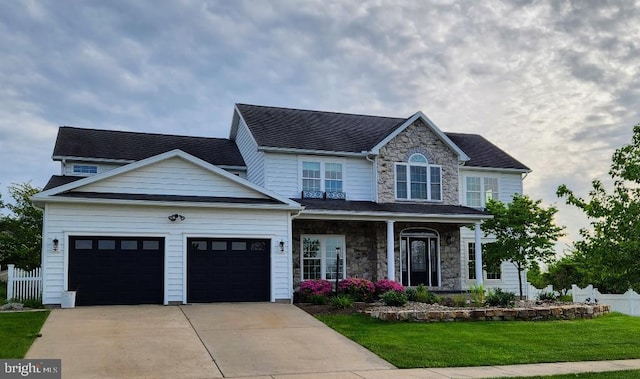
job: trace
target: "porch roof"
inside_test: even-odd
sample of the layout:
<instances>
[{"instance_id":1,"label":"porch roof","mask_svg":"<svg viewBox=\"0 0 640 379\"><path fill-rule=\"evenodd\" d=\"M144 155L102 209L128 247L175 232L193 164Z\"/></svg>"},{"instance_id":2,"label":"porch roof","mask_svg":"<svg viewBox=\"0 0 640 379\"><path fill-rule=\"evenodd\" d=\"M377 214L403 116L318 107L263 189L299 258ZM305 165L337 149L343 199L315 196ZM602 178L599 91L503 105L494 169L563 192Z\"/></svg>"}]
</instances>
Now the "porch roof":
<instances>
[{"instance_id":1,"label":"porch roof","mask_svg":"<svg viewBox=\"0 0 640 379\"><path fill-rule=\"evenodd\" d=\"M363 220L378 221L409 221L455 223L461 224L478 222L492 217L489 213L478 209L456 205L404 203L380 203L365 201L327 200L323 199L292 199L305 207L298 218L305 219Z\"/></svg>"}]
</instances>

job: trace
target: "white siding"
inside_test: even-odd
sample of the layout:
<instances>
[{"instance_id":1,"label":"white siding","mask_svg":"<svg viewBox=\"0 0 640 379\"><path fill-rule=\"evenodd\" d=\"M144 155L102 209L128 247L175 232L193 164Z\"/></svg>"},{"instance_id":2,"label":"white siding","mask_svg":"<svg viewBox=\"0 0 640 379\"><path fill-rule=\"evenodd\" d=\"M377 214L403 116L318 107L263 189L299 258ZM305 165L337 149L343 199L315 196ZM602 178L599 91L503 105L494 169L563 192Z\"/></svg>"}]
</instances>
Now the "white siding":
<instances>
[{"instance_id":1,"label":"white siding","mask_svg":"<svg viewBox=\"0 0 640 379\"><path fill-rule=\"evenodd\" d=\"M300 198L301 194L299 165L297 156L292 154L287 154L267 153L264 160L265 166L265 187L283 196L290 198Z\"/></svg>"},{"instance_id":2,"label":"white siding","mask_svg":"<svg viewBox=\"0 0 640 379\"><path fill-rule=\"evenodd\" d=\"M237 136L235 141L247 167L247 174L246 178L250 181L261 186L265 186L265 162L264 153L257 150L258 146L245 123L241 119L238 126Z\"/></svg>"},{"instance_id":3,"label":"white siding","mask_svg":"<svg viewBox=\"0 0 640 379\"><path fill-rule=\"evenodd\" d=\"M267 197L244 186L178 157L174 157L118 175L78 188L77 191L84 192L151 194L194 196L240 197L259 198Z\"/></svg>"},{"instance_id":4,"label":"white siding","mask_svg":"<svg viewBox=\"0 0 640 379\"><path fill-rule=\"evenodd\" d=\"M344 172L343 187L348 200L374 201L372 192L373 186L373 180L372 163L363 158L344 157L330 157L306 155L299 155L275 153L265 153L265 186L269 189L289 198L300 198L302 189L301 176L301 161L310 161L333 162L342 163Z\"/></svg>"},{"instance_id":5,"label":"white siding","mask_svg":"<svg viewBox=\"0 0 640 379\"><path fill-rule=\"evenodd\" d=\"M271 239L271 288L271 300L290 299L292 291L290 281L289 262L291 258L290 252L281 253L278 245L281 240L289 247L288 232L289 214L285 211L233 210L143 206L86 205L80 204L47 204L43 250L43 304L60 304L61 291L66 289L68 247L67 242L70 235L148 236L165 237L165 304L171 302L185 302L184 292L185 288L186 239L190 237L267 238ZM170 222L166 216L176 211L186 217L184 221ZM56 238L60 240L58 252L52 251L51 241Z\"/></svg>"}]
</instances>

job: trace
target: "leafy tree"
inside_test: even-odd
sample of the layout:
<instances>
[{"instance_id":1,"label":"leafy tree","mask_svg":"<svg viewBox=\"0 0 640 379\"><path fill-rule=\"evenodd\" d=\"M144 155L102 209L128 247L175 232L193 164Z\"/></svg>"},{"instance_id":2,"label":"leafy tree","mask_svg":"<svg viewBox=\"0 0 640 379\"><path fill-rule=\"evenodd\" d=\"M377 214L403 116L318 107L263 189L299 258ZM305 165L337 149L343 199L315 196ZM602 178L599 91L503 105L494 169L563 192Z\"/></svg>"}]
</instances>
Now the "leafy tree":
<instances>
[{"instance_id":1,"label":"leafy tree","mask_svg":"<svg viewBox=\"0 0 640 379\"><path fill-rule=\"evenodd\" d=\"M559 292L563 295L567 294L573 284L584 286L584 275L580 269L579 264L576 260L576 256L568 255L550 264L547 271L543 275L545 281L553 286L554 290Z\"/></svg>"},{"instance_id":2,"label":"leafy tree","mask_svg":"<svg viewBox=\"0 0 640 379\"><path fill-rule=\"evenodd\" d=\"M495 236L496 241L485 245L485 257L488 267L493 266L502 261L511 261L518 270L520 295L521 299L523 295L522 278L522 272L532 267L537 260L548 261L555 255L554 244L558 238L563 235L563 227L556 226L553 219L558 209L554 207L545 208L541 206L541 200L534 201L525 195L514 194L511 204L506 204L492 199L487 202L487 211L492 214L493 218L483 222L481 227L484 232Z\"/></svg>"},{"instance_id":3,"label":"leafy tree","mask_svg":"<svg viewBox=\"0 0 640 379\"><path fill-rule=\"evenodd\" d=\"M603 292L623 293L630 288L640 292L640 264L638 260L640 249L640 124L634 127L632 143L615 150L609 174L613 181L613 190L609 193L601 180L592 180L592 187L588 194L588 200L576 195L564 184L558 187L557 196L565 198L567 204L574 205L583 211L590 221L591 228L581 228L580 233L582 240L575 242L576 254L590 281Z\"/></svg>"},{"instance_id":4,"label":"leafy tree","mask_svg":"<svg viewBox=\"0 0 640 379\"><path fill-rule=\"evenodd\" d=\"M541 270L538 262L535 260L527 271L527 280L530 284L539 289L546 287L548 283L547 283Z\"/></svg>"},{"instance_id":5,"label":"leafy tree","mask_svg":"<svg viewBox=\"0 0 640 379\"><path fill-rule=\"evenodd\" d=\"M3 204L10 214L0 216L0 263L4 266L11 263L21 268L28 270L40 266L43 213L41 209L35 207L32 203L30 197L41 191L39 188L34 187L29 183L13 184L8 187L8 191L14 202Z\"/></svg>"}]
</instances>

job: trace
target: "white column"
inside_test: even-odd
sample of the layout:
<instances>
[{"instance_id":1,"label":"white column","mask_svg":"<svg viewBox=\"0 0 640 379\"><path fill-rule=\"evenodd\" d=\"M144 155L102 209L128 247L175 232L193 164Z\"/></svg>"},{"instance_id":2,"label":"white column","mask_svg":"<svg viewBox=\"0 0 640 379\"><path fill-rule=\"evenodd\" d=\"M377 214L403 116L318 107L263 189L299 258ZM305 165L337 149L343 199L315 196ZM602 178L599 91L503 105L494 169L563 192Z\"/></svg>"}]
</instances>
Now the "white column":
<instances>
[{"instance_id":1,"label":"white column","mask_svg":"<svg viewBox=\"0 0 640 379\"><path fill-rule=\"evenodd\" d=\"M476 283L478 286L483 285L483 268L482 256L481 237L481 233L480 222L476 222L475 225L475 265Z\"/></svg>"},{"instance_id":2,"label":"white column","mask_svg":"<svg viewBox=\"0 0 640 379\"><path fill-rule=\"evenodd\" d=\"M395 274L394 241L394 220L386 220L387 226L387 278L395 281Z\"/></svg>"}]
</instances>

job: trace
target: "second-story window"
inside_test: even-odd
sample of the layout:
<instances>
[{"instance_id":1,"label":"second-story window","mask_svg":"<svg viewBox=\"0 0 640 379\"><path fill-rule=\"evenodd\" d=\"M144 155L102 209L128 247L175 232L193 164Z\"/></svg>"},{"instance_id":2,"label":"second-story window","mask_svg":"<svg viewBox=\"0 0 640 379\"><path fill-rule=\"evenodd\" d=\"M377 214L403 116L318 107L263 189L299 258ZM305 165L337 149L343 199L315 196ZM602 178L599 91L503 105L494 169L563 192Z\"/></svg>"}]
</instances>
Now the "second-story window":
<instances>
[{"instance_id":1,"label":"second-story window","mask_svg":"<svg viewBox=\"0 0 640 379\"><path fill-rule=\"evenodd\" d=\"M472 207L484 207L489 199L493 199L497 200L499 197L499 187L498 178L492 177L478 177L468 176L465 178L466 194L465 192L466 200L466 205Z\"/></svg>"},{"instance_id":2,"label":"second-story window","mask_svg":"<svg viewBox=\"0 0 640 379\"><path fill-rule=\"evenodd\" d=\"M420 154L413 154L407 163L396 163L396 199L419 200L429 200L438 201L442 200L442 187L441 166L430 165L424 155Z\"/></svg>"},{"instance_id":3,"label":"second-story window","mask_svg":"<svg viewBox=\"0 0 640 379\"><path fill-rule=\"evenodd\" d=\"M97 166L93 165L73 165L73 173L76 174L96 174L97 172Z\"/></svg>"},{"instance_id":4,"label":"second-story window","mask_svg":"<svg viewBox=\"0 0 640 379\"><path fill-rule=\"evenodd\" d=\"M302 191L309 191L334 192L343 192L344 190L343 182L344 178L343 171L343 163L327 162L302 161Z\"/></svg>"}]
</instances>

